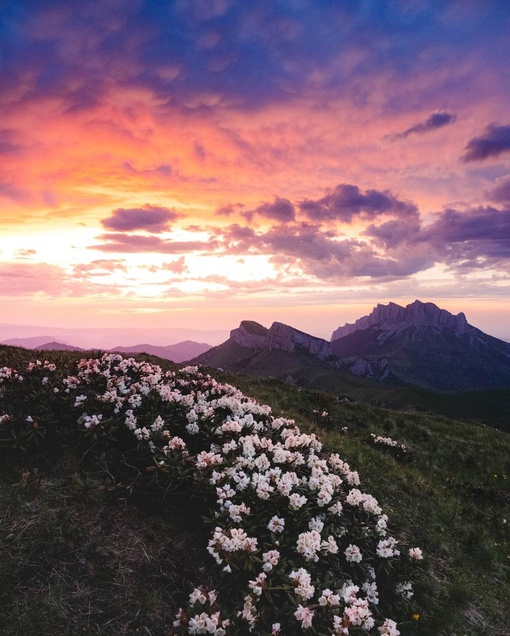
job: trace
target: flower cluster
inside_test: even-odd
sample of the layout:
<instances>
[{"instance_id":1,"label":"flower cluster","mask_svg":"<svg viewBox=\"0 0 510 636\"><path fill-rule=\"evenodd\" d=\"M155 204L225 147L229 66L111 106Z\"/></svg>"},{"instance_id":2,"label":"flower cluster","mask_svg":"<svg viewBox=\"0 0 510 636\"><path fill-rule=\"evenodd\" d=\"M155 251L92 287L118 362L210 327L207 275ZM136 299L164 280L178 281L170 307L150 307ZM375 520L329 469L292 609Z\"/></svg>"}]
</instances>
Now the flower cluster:
<instances>
[{"instance_id":1,"label":"flower cluster","mask_svg":"<svg viewBox=\"0 0 510 636\"><path fill-rule=\"evenodd\" d=\"M371 433L371 439L372 443L380 448L383 448L392 452L397 459L403 459L407 456L409 452L409 448L404 444L398 442L390 437L386 437L378 435Z\"/></svg>"},{"instance_id":2,"label":"flower cluster","mask_svg":"<svg viewBox=\"0 0 510 636\"><path fill-rule=\"evenodd\" d=\"M211 504L211 533L207 548L221 575L227 579L220 592L198 588L191 593L187 607L180 609L173 626L174 634L214 634L218 636L243 633L288 635L312 628L321 633L344 636L364 630L365 634L399 635L396 623L386 615L394 610L391 598L401 607L410 599L409 569L422 557L420 549L402 550L398 540L389 534L386 517L375 498L359 489L360 477L338 454L323 454L321 441L313 434L303 433L293 420L272 416L270 407L259 404L228 384L221 384L195 367L186 367L177 372L163 372L159 366L109 353L100 359L81 360L73 373L53 387L67 397L70 411L84 435L98 435L116 427L132 435L141 449L152 454L159 469L182 479L189 479ZM0 380L15 373L0 369ZM10 417L0 404L1 421ZM385 607L379 603L384 595Z\"/></svg>"}]
</instances>

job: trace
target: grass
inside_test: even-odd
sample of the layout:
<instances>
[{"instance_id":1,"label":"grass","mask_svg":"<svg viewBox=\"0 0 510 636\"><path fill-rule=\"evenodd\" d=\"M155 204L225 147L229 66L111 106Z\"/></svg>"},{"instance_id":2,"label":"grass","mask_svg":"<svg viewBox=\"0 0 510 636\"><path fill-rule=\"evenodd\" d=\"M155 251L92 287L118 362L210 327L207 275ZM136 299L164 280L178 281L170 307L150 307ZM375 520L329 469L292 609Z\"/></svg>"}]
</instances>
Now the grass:
<instances>
[{"instance_id":1,"label":"grass","mask_svg":"<svg viewBox=\"0 0 510 636\"><path fill-rule=\"evenodd\" d=\"M0 455L0 634L4 636L73 634L145 634L163 636L169 631L175 612L193 586L210 580L210 559L204 548L207 541L200 518L206 511L189 494L167 489L142 463L114 448L106 459L71 449L39 449L27 452L2 451ZM228 381L261 402L271 404L275 413L294 418L305 431L318 433L328 451L337 452L361 475L362 488L378 498L398 536L424 548L426 572L415 588L419 619L400 627L402 635L443 636L507 636L510 619L510 435L500 430L427 413L411 413L352 402L340 402L328 393L294 388L278 381L214 372L220 381ZM408 454L399 457L390 449L375 447L369 434L387 435L410 448ZM34 354L10 348L1 348L0 363L21 365ZM69 364L84 354L56 353L45 356L60 364ZM168 369L172 363L157 361Z\"/></svg>"}]
</instances>

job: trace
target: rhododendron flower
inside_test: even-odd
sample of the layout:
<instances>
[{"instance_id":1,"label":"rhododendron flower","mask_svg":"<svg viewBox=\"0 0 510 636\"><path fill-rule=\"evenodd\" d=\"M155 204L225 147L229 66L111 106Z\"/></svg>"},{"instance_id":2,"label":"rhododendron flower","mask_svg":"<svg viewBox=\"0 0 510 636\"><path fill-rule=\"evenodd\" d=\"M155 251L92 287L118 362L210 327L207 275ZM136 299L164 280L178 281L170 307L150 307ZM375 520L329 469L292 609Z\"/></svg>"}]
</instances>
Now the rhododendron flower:
<instances>
[{"instance_id":1,"label":"rhododendron flower","mask_svg":"<svg viewBox=\"0 0 510 636\"><path fill-rule=\"evenodd\" d=\"M304 629L311 627L314 614L314 611L306 607L299 605L297 609L294 614L297 620L301 622L301 627Z\"/></svg>"},{"instance_id":2,"label":"rhododendron flower","mask_svg":"<svg viewBox=\"0 0 510 636\"><path fill-rule=\"evenodd\" d=\"M283 532L285 525L285 520L275 515L276 516L273 516L269 522L268 526L267 526L270 531L274 533L279 533Z\"/></svg>"},{"instance_id":3,"label":"rhododendron flower","mask_svg":"<svg viewBox=\"0 0 510 636\"><path fill-rule=\"evenodd\" d=\"M400 632L397 628L397 624L392 620L387 618L384 622L383 625L378 628L378 630L381 636L400 636Z\"/></svg>"},{"instance_id":4,"label":"rhododendron flower","mask_svg":"<svg viewBox=\"0 0 510 636\"><path fill-rule=\"evenodd\" d=\"M280 552L276 550L271 550L262 554L263 565L263 570L267 572L271 571L278 563L280 558Z\"/></svg>"},{"instance_id":5,"label":"rhododendron flower","mask_svg":"<svg viewBox=\"0 0 510 636\"><path fill-rule=\"evenodd\" d=\"M416 548L411 548L409 551L409 557L414 560L421 560L423 559L423 555L422 550L418 547L414 547Z\"/></svg>"},{"instance_id":6,"label":"rhododendron flower","mask_svg":"<svg viewBox=\"0 0 510 636\"><path fill-rule=\"evenodd\" d=\"M397 549L395 547L398 542L392 537L388 537L387 539L379 541L378 546L376 551L378 556L382 558L389 558L393 556L398 556L401 552Z\"/></svg>"},{"instance_id":7,"label":"rhododendron flower","mask_svg":"<svg viewBox=\"0 0 510 636\"><path fill-rule=\"evenodd\" d=\"M296 594L305 600L309 599L314 595L315 591L315 587L311 583L311 576L303 567L295 571L292 571L289 577L294 583L296 586Z\"/></svg>"},{"instance_id":8,"label":"rhododendron flower","mask_svg":"<svg viewBox=\"0 0 510 636\"><path fill-rule=\"evenodd\" d=\"M350 544L346 549L344 553L348 562L361 562L362 556L360 549L356 545Z\"/></svg>"}]
</instances>

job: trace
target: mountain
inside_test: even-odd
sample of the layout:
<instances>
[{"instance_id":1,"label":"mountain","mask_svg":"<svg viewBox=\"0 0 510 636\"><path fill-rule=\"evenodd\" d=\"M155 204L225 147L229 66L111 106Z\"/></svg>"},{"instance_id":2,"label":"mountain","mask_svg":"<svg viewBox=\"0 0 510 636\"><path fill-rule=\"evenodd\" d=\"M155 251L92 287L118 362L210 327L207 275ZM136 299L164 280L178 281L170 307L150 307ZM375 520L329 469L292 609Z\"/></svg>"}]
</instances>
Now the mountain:
<instances>
[{"instance_id":1,"label":"mountain","mask_svg":"<svg viewBox=\"0 0 510 636\"><path fill-rule=\"evenodd\" d=\"M55 342L56 340L54 336L43 335L43 336L22 337L14 338L7 339L0 342L0 344L5 344L5 345L21 347L28 349L34 349L51 342ZM69 343L61 343L66 345Z\"/></svg>"},{"instance_id":2,"label":"mountain","mask_svg":"<svg viewBox=\"0 0 510 636\"><path fill-rule=\"evenodd\" d=\"M360 396L370 392L374 394L387 389L379 383L354 375L334 356L329 342L278 322L273 323L269 329L256 322L246 320L241 322L239 327L231 331L228 340L193 359L191 363L254 376L274 378L304 387L329 391L337 395Z\"/></svg>"},{"instance_id":3,"label":"mountain","mask_svg":"<svg viewBox=\"0 0 510 636\"><path fill-rule=\"evenodd\" d=\"M218 329L200 329L176 327L152 327L148 326L140 327L77 327L71 328L34 325L20 325L4 323L0 323L0 344L30 348L37 345L55 341L81 347L88 350L108 350L122 342L126 346L135 346L139 343L148 342L154 345L163 346L179 343L186 340L211 343L215 345L224 341L228 336L230 330ZM15 338L22 340L35 338L35 345L22 342L14 343Z\"/></svg>"},{"instance_id":4,"label":"mountain","mask_svg":"<svg viewBox=\"0 0 510 636\"><path fill-rule=\"evenodd\" d=\"M342 326L332 333L331 350L355 375L396 383L410 384L439 391L465 391L485 389L510 388L510 344L486 334L468 323L464 314L453 315L431 303L425 303L418 300L404 307L391 303L377 306L370 314L359 319L355 323Z\"/></svg>"},{"instance_id":5,"label":"mountain","mask_svg":"<svg viewBox=\"0 0 510 636\"><path fill-rule=\"evenodd\" d=\"M36 346L34 346L33 349L43 351L84 351L84 349L80 347L77 347L63 343L59 342L52 341Z\"/></svg>"},{"instance_id":6,"label":"mountain","mask_svg":"<svg viewBox=\"0 0 510 636\"><path fill-rule=\"evenodd\" d=\"M212 345L187 340L182 342L166 346L160 346L149 344L142 344L124 347L116 347L110 350L115 352L132 354L139 353L144 353L160 357L161 358L171 360L178 363L191 359L211 349Z\"/></svg>"}]
</instances>

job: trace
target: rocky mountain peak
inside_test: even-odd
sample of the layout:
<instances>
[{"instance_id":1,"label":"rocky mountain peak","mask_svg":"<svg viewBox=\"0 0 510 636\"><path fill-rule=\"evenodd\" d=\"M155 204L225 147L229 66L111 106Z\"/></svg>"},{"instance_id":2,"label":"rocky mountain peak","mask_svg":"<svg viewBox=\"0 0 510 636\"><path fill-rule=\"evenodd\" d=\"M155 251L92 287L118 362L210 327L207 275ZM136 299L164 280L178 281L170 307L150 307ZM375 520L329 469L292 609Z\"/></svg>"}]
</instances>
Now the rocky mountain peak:
<instances>
[{"instance_id":1,"label":"rocky mountain peak","mask_svg":"<svg viewBox=\"0 0 510 636\"><path fill-rule=\"evenodd\" d=\"M243 320L238 328L234 329L230 332L230 339L240 346L248 349L264 348L269 331L267 328L254 321Z\"/></svg>"},{"instance_id":2,"label":"rocky mountain peak","mask_svg":"<svg viewBox=\"0 0 510 636\"><path fill-rule=\"evenodd\" d=\"M425 326L452 331L457 335L461 335L473 328L468 323L463 313L454 315L430 302L422 302L416 299L414 302L404 307L392 302L387 305L378 304L370 314L359 319L353 324L348 323L334 331L332 335L332 341L341 338L359 330L374 328L395 332L411 326Z\"/></svg>"},{"instance_id":3,"label":"rocky mountain peak","mask_svg":"<svg viewBox=\"0 0 510 636\"><path fill-rule=\"evenodd\" d=\"M315 337L279 322L274 322L269 329L253 321L242 321L237 329L232 330L229 338L241 347L252 349L268 349L273 351L278 350L291 353L299 349L303 349L322 360L332 357L330 343L320 338Z\"/></svg>"}]
</instances>

